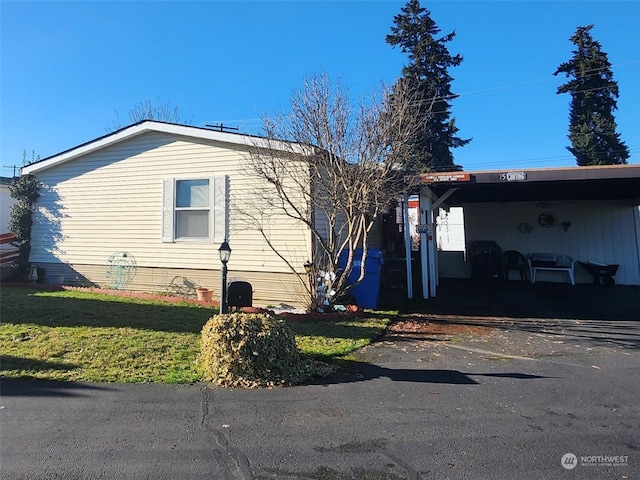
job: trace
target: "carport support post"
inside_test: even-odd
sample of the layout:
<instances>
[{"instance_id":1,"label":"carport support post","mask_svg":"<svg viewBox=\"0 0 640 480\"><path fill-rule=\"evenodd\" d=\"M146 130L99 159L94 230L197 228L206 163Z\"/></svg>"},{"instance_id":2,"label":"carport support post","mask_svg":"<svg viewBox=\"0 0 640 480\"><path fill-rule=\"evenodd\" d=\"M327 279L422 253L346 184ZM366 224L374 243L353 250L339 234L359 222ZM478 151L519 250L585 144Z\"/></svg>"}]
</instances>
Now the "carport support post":
<instances>
[{"instance_id":1,"label":"carport support post","mask_svg":"<svg viewBox=\"0 0 640 480\"><path fill-rule=\"evenodd\" d=\"M432 232L424 232L420 234L420 244L421 272L423 299L428 299L430 296L429 281L430 273L430 264L428 243L428 239L432 234ZM427 223L427 211L430 207L430 201L428 187L423 187L420 191L419 203L420 219L419 223L423 225Z\"/></svg>"},{"instance_id":2,"label":"carport support post","mask_svg":"<svg viewBox=\"0 0 640 480\"><path fill-rule=\"evenodd\" d=\"M402 208L403 212L403 223L405 243L406 268L407 274L406 278L407 284L407 299L413 299L413 284L412 275L411 236L409 218L409 196L407 192L404 192Z\"/></svg>"},{"instance_id":3,"label":"carport support post","mask_svg":"<svg viewBox=\"0 0 640 480\"><path fill-rule=\"evenodd\" d=\"M430 203L430 207L426 213L427 215L427 223L429 226L428 245L428 255L430 260L429 265L429 279L430 297L436 297L436 287L439 282L437 273L438 263L436 244L436 229L434 207Z\"/></svg>"},{"instance_id":4,"label":"carport support post","mask_svg":"<svg viewBox=\"0 0 640 480\"><path fill-rule=\"evenodd\" d=\"M438 282L436 238L435 225L435 212L457 189L453 187L438 198L432 190L427 186L423 186L420 191L420 223L428 225L429 229L428 233L421 234L421 245L420 249L421 253L422 271L423 298L436 297L436 286Z\"/></svg>"}]
</instances>

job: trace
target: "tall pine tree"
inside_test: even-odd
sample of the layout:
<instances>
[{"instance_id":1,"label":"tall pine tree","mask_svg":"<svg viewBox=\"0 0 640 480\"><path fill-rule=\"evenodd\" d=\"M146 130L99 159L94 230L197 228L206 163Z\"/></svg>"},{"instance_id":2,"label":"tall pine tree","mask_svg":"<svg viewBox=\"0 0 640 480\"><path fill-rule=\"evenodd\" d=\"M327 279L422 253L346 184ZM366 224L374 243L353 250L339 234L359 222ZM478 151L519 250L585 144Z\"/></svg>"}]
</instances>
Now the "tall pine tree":
<instances>
[{"instance_id":1,"label":"tall pine tree","mask_svg":"<svg viewBox=\"0 0 640 480\"><path fill-rule=\"evenodd\" d=\"M439 37L440 30L430 16L430 12L421 6L419 0L410 0L394 18L394 24L391 28L391 34L386 36L386 42L393 47L399 46L402 52L408 54L409 62L403 67L402 76L397 82L403 82L419 103L418 114L420 126L413 142L410 162L420 171L435 170L458 170L462 168L455 165L451 150L468 144L472 139L462 139L456 136L458 129L450 113L451 103L458 95L452 93L451 86L453 79L448 72L449 68L459 66L464 59L458 54L452 56L445 45L454 38L455 32Z\"/></svg>"},{"instance_id":2,"label":"tall pine tree","mask_svg":"<svg viewBox=\"0 0 640 480\"><path fill-rule=\"evenodd\" d=\"M571 60L560 65L554 74L564 73L571 80L557 88L557 94L571 93L569 135L571 146L566 148L576 157L577 164L581 166L590 165L626 164L629 157L629 148L621 141L620 136L616 131L616 123L612 112L617 109L618 85L614 80L607 54L602 51L600 43L594 40L590 34L593 25L578 27L576 32L570 39L577 47Z\"/></svg>"}]
</instances>

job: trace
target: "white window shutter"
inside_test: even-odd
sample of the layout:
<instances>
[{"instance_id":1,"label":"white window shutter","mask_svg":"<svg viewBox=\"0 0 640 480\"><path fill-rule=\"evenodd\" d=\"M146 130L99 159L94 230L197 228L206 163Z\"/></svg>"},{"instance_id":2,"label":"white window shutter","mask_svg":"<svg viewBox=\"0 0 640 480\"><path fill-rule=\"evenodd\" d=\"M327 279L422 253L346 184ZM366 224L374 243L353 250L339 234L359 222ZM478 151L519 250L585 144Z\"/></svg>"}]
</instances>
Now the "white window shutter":
<instances>
[{"instance_id":1,"label":"white window shutter","mask_svg":"<svg viewBox=\"0 0 640 480\"><path fill-rule=\"evenodd\" d=\"M174 196L175 182L173 178L171 179L163 179L163 190L162 221L162 242L169 243L174 242Z\"/></svg>"},{"instance_id":2,"label":"white window shutter","mask_svg":"<svg viewBox=\"0 0 640 480\"><path fill-rule=\"evenodd\" d=\"M220 243L228 238L228 175L222 175L213 177L212 182L212 209L213 213L212 218L212 238L215 243Z\"/></svg>"}]
</instances>

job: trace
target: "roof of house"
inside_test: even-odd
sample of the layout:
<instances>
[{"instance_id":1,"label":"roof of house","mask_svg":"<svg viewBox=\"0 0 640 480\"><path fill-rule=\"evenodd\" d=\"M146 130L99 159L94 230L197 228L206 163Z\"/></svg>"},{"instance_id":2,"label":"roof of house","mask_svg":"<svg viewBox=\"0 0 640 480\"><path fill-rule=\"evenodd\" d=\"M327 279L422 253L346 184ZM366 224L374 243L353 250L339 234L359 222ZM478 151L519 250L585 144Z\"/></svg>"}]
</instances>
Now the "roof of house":
<instances>
[{"instance_id":1,"label":"roof of house","mask_svg":"<svg viewBox=\"0 0 640 480\"><path fill-rule=\"evenodd\" d=\"M447 205L458 206L466 203L485 202L534 201L547 200L563 201L582 200L610 200L619 199L632 200L640 204L640 164L628 164L624 165L582 166L569 167L456 172L425 174L419 176L419 183L428 186L439 197L452 188L457 190L446 199Z\"/></svg>"},{"instance_id":2,"label":"roof of house","mask_svg":"<svg viewBox=\"0 0 640 480\"><path fill-rule=\"evenodd\" d=\"M249 147L261 147L281 150L290 149L292 145L294 150L299 153L306 151L303 146L295 143L277 140L269 140L263 137L239 133L218 131L207 128L199 127L149 120L143 120L54 155L25 166L21 170L23 174L33 174L67 162L87 154L149 132L157 132L189 137L201 140L209 140Z\"/></svg>"},{"instance_id":3,"label":"roof of house","mask_svg":"<svg viewBox=\"0 0 640 480\"><path fill-rule=\"evenodd\" d=\"M454 206L466 203L481 202L533 201L548 200L631 199L640 204L640 164L622 165L497 170L487 171L470 171L424 174L418 179L421 184L426 185L439 197L452 188L457 189L447 200L447 204ZM149 120L144 120L23 167L22 174L33 174L70 161L87 154L149 132L160 132L202 140L215 141L247 147L260 147L278 150L292 150L301 154L310 152L307 146L291 142L276 140L272 141L262 137L238 133L217 131L211 129Z\"/></svg>"}]
</instances>

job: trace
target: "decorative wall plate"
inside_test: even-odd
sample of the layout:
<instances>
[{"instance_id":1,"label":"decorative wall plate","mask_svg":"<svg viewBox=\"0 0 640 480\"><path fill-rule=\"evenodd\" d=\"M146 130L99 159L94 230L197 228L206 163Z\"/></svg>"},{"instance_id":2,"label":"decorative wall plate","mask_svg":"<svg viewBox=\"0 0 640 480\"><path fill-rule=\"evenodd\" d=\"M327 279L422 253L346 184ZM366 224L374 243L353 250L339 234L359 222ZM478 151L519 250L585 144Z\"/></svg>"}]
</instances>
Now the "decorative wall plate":
<instances>
[{"instance_id":1,"label":"decorative wall plate","mask_svg":"<svg viewBox=\"0 0 640 480\"><path fill-rule=\"evenodd\" d=\"M532 229L532 225L531 224L527 222L523 222L518 227L520 232L524 234L528 234L531 233Z\"/></svg>"},{"instance_id":2,"label":"decorative wall plate","mask_svg":"<svg viewBox=\"0 0 640 480\"><path fill-rule=\"evenodd\" d=\"M556 216L550 211L546 211L539 215L538 220L539 225L545 228L549 228L553 227L557 224L558 220Z\"/></svg>"}]
</instances>

